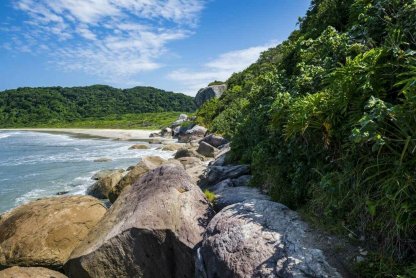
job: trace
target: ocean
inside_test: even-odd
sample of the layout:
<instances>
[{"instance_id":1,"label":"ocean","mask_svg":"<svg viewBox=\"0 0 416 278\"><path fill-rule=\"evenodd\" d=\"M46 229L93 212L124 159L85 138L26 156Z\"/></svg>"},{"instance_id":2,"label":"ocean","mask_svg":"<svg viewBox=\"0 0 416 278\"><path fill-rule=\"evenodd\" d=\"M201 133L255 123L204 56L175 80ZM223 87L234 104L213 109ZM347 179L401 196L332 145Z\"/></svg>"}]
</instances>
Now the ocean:
<instances>
[{"instance_id":1,"label":"ocean","mask_svg":"<svg viewBox=\"0 0 416 278\"><path fill-rule=\"evenodd\" d=\"M98 171L106 169L126 168L139 162L142 157L150 155L156 155L166 158L172 157L172 152L157 150L155 146L148 150L128 150L135 142L118 141L106 139L78 138L63 134L52 134L36 132L16 131L0 131L0 213L4 212L29 201L44 197L53 196L61 192L67 192L72 195L79 194L85 194L88 187L95 182L90 178ZM93 160L110 157L111 161L98 163Z\"/></svg>"}]
</instances>

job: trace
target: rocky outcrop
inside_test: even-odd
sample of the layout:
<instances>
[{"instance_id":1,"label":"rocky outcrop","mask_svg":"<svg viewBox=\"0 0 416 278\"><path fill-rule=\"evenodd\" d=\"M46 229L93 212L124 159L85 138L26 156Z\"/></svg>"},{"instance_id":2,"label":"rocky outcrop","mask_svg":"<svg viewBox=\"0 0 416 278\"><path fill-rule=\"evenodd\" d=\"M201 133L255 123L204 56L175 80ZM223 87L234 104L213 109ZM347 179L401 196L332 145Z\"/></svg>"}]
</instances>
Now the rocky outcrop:
<instances>
[{"instance_id":1,"label":"rocky outcrop","mask_svg":"<svg viewBox=\"0 0 416 278\"><path fill-rule=\"evenodd\" d=\"M221 85L216 85L205 87L207 88L200 89L195 97L195 102L197 106L197 107L201 107L205 102L213 98L218 98L224 93L227 88L228 87L225 84Z\"/></svg>"},{"instance_id":2,"label":"rocky outcrop","mask_svg":"<svg viewBox=\"0 0 416 278\"><path fill-rule=\"evenodd\" d=\"M206 177L205 183L209 184L214 185L226 179L235 179L241 177L241 176L249 174L250 172L249 166L245 165L230 165L228 166L210 166L208 169Z\"/></svg>"},{"instance_id":3,"label":"rocky outcrop","mask_svg":"<svg viewBox=\"0 0 416 278\"><path fill-rule=\"evenodd\" d=\"M189 277L194 277L194 248L202 239L202 235L211 216L212 212L201 190L191 182L190 178L182 168L166 165L154 170L145 175L135 184L127 190L123 192L102 220L72 254L70 259L64 268L69 277Z\"/></svg>"},{"instance_id":4,"label":"rocky outcrop","mask_svg":"<svg viewBox=\"0 0 416 278\"><path fill-rule=\"evenodd\" d=\"M156 156L146 156L134 167L117 183L109 193L108 196L111 203L114 203L115 201L124 189L131 186L133 184L145 174L150 171L158 167L167 162L166 160L160 157Z\"/></svg>"},{"instance_id":5,"label":"rocky outcrop","mask_svg":"<svg viewBox=\"0 0 416 278\"><path fill-rule=\"evenodd\" d=\"M133 150L145 150L150 149L150 146L145 144L136 144L132 146L128 149Z\"/></svg>"},{"instance_id":6,"label":"rocky outcrop","mask_svg":"<svg viewBox=\"0 0 416 278\"><path fill-rule=\"evenodd\" d=\"M100 199L108 199L109 195L109 194L120 181L123 177L123 173L121 173L118 171L115 171L111 172L107 175L100 174L98 181L88 188L87 193L87 194L97 198Z\"/></svg>"},{"instance_id":7,"label":"rocky outcrop","mask_svg":"<svg viewBox=\"0 0 416 278\"><path fill-rule=\"evenodd\" d=\"M341 277L339 273L329 264L322 251L314 247L314 237L308 233L308 226L302 222L297 214L281 204L264 200L248 200L225 208L213 218L208 227L201 247L198 251L198 260L197 264L198 276L210 278L219 277L225 278L232 277L289 277Z\"/></svg>"},{"instance_id":8,"label":"rocky outcrop","mask_svg":"<svg viewBox=\"0 0 416 278\"><path fill-rule=\"evenodd\" d=\"M0 278L66 278L68 277L59 272L51 270L46 268L38 267L18 267L16 266L0 271Z\"/></svg>"},{"instance_id":9,"label":"rocky outcrop","mask_svg":"<svg viewBox=\"0 0 416 278\"><path fill-rule=\"evenodd\" d=\"M203 142L205 142L210 145L216 148L217 148L224 145L228 143L228 140L224 139L223 137L214 135L215 134L210 134L202 139Z\"/></svg>"},{"instance_id":10,"label":"rocky outcrop","mask_svg":"<svg viewBox=\"0 0 416 278\"><path fill-rule=\"evenodd\" d=\"M214 158L219 151L218 149L211 145L203 141L201 141L197 150L198 153L206 157L209 157Z\"/></svg>"},{"instance_id":11,"label":"rocky outcrop","mask_svg":"<svg viewBox=\"0 0 416 278\"><path fill-rule=\"evenodd\" d=\"M179 143L186 143L194 140L198 140L204 138L207 131L208 130L204 127L197 125L196 125L191 128L187 128L183 129L180 130L178 135L177 135Z\"/></svg>"},{"instance_id":12,"label":"rocky outcrop","mask_svg":"<svg viewBox=\"0 0 416 278\"><path fill-rule=\"evenodd\" d=\"M105 214L106 209L100 201L90 196L69 196L63 197L48 198L32 202L25 205L21 206L2 216L0 220L0 267L15 266L44 266L52 268L60 268L67 260L73 250Z\"/></svg>"}]
</instances>

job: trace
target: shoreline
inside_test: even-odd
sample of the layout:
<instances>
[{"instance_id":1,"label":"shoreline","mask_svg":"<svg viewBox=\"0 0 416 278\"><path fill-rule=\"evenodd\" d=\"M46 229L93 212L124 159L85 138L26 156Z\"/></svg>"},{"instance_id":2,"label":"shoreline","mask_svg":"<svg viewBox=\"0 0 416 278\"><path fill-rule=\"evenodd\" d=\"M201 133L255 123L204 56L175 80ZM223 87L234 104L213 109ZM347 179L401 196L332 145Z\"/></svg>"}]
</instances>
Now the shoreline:
<instances>
[{"instance_id":1,"label":"shoreline","mask_svg":"<svg viewBox=\"0 0 416 278\"><path fill-rule=\"evenodd\" d=\"M88 128L84 129L80 128L11 128L9 129L0 129L0 131L26 131L47 133L54 134L64 134L73 136L79 138L87 138L106 139L110 139L124 141L150 141L150 137L149 137L151 133L159 132L159 130L145 130L135 129L131 130L127 129L98 129Z\"/></svg>"}]
</instances>

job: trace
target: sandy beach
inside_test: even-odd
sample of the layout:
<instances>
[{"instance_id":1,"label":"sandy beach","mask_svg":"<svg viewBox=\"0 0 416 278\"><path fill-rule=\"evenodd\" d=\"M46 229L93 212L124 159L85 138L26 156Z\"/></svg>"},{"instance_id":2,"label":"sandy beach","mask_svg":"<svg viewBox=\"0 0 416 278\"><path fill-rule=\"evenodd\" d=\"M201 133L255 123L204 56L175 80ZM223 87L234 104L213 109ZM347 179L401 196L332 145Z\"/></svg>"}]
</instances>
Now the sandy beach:
<instances>
[{"instance_id":1,"label":"sandy beach","mask_svg":"<svg viewBox=\"0 0 416 278\"><path fill-rule=\"evenodd\" d=\"M60 133L72 135L78 137L85 137L108 138L118 140L128 141L132 141L149 140L149 135L155 132L159 132L159 130L134 130L112 129L85 129L63 128L20 128L18 129L0 129L1 130L9 131L13 130L24 131L30 131L52 133Z\"/></svg>"}]
</instances>

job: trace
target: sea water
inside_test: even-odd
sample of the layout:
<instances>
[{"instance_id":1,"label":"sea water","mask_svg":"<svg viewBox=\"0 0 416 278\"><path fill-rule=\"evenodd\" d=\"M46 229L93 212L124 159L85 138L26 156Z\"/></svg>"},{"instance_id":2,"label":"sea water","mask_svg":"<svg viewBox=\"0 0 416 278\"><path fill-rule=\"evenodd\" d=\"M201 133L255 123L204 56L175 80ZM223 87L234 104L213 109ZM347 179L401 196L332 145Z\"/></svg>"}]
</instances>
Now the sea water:
<instances>
[{"instance_id":1,"label":"sea water","mask_svg":"<svg viewBox=\"0 0 416 278\"><path fill-rule=\"evenodd\" d=\"M107 139L75 138L68 135L20 131L0 131L0 213L4 212L20 205L36 199L55 195L63 192L70 195L85 194L88 187L95 182L90 178L100 170L121 168L125 169L129 166L137 164L143 156L156 155L165 158L171 158L173 153L157 150L155 146L148 150L128 150L134 142L118 141ZM108 158L112 161L101 163L93 161L102 158Z\"/></svg>"}]
</instances>

